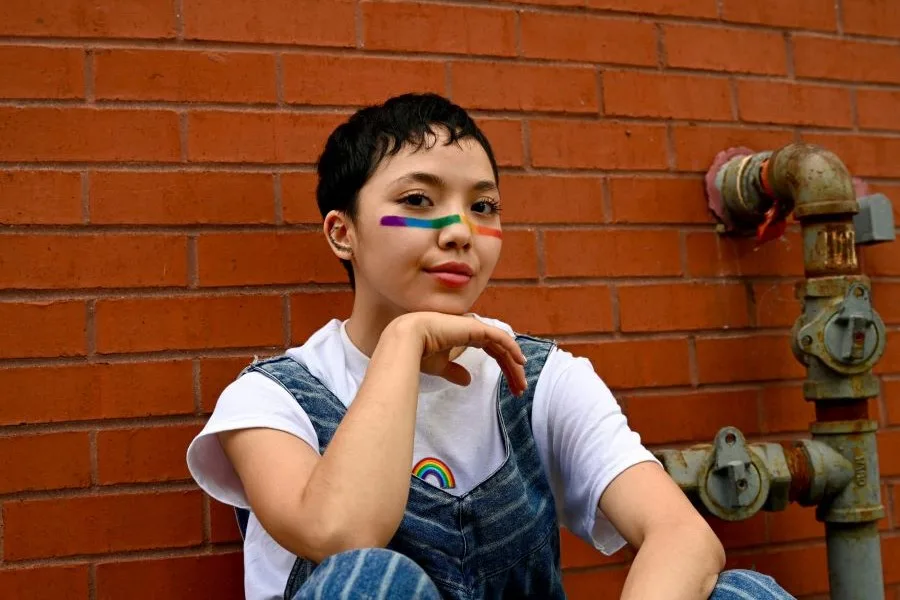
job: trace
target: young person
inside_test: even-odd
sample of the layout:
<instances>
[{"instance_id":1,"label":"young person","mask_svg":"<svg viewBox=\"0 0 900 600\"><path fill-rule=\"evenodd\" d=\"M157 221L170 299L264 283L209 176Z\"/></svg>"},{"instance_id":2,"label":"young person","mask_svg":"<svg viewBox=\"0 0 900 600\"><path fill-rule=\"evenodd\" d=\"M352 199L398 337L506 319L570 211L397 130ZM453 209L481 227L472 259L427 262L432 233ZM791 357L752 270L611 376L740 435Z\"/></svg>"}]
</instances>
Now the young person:
<instances>
[{"instance_id":1,"label":"young person","mask_svg":"<svg viewBox=\"0 0 900 600\"><path fill-rule=\"evenodd\" d=\"M188 449L188 464L197 483L215 499L249 511L245 540L245 589L248 600L324 598L564 598L558 552L560 524L608 555L629 543L638 549L621 597L647 599L791 598L770 578L744 570L721 573L725 557L719 540L627 424L619 406L588 361L557 348L552 342L514 333L505 323L469 313L497 264L502 244L498 169L488 140L464 110L437 95L403 95L359 111L330 135L318 164L317 199L328 244L347 269L354 291L353 311L347 321L331 320L303 344L275 358L253 363L223 392L208 423Z\"/></svg>"}]
</instances>

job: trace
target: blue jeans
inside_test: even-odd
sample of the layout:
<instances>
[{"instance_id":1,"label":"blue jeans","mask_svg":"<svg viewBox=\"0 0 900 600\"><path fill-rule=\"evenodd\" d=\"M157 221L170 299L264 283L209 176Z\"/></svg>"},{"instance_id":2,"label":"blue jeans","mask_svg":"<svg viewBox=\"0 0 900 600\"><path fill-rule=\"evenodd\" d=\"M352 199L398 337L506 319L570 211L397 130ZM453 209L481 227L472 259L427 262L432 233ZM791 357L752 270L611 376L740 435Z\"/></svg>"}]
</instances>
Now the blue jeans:
<instances>
[{"instance_id":1,"label":"blue jeans","mask_svg":"<svg viewBox=\"0 0 900 600\"><path fill-rule=\"evenodd\" d=\"M440 600L441 596L434 584L422 568L405 556L387 549L376 548L350 551L331 556L315 569L291 600L363 600ZM784 590L770 577L753 571L743 570L730 570L722 573L709 600L787 600L795 598Z\"/></svg>"}]
</instances>

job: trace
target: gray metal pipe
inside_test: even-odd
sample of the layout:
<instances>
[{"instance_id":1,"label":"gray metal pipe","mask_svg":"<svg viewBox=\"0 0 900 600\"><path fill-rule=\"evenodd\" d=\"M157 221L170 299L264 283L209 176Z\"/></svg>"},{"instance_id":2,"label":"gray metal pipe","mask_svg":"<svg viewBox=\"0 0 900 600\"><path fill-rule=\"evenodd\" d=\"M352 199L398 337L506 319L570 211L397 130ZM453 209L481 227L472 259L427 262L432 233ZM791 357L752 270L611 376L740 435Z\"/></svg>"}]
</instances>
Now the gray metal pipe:
<instances>
[{"instance_id":1,"label":"gray metal pipe","mask_svg":"<svg viewBox=\"0 0 900 600\"><path fill-rule=\"evenodd\" d=\"M753 152L744 148L721 152L706 178L711 210L719 217L728 233L756 234L759 240L771 239L766 231L782 232L784 220L791 211L801 223L804 251L803 312L793 329L792 344L795 356L807 369L803 396L816 405L816 422L810 427L814 442L805 444L802 453L786 450L784 457L790 472L790 499L805 504L817 504L817 519L825 523L829 573L832 600L883 600L884 594L878 521L884 514L880 493L875 422L869 420L867 399L878 394L878 381L871 372L884 350L885 326L871 305L871 283L859 270L853 217L859 210L851 176L839 157L823 148L805 144L791 144L772 152ZM733 502L719 510L737 518L746 518L750 510L783 508L783 502L762 501L757 497L753 504ZM731 455L728 460L743 474L754 464ZM719 488L732 485L725 478L709 479ZM741 499L735 492L727 490L718 496ZM700 496L709 483L700 480ZM833 457L821 448L830 447Z\"/></svg>"},{"instance_id":2,"label":"gray metal pipe","mask_svg":"<svg viewBox=\"0 0 900 600\"><path fill-rule=\"evenodd\" d=\"M884 599L880 538L876 523L852 524L826 522L825 526L831 597L834 600L880 600Z\"/></svg>"}]
</instances>

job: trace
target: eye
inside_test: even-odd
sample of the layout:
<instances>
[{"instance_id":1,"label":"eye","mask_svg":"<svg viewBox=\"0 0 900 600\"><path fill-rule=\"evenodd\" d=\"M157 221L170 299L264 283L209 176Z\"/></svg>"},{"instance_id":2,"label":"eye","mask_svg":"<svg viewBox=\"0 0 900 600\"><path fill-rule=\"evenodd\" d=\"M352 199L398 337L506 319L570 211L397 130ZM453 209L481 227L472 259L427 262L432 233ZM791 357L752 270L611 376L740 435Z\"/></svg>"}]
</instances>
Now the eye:
<instances>
[{"instance_id":1,"label":"eye","mask_svg":"<svg viewBox=\"0 0 900 600\"><path fill-rule=\"evenodd\" d=\"M414 207L424 207L433 206L432 202L426 195L419 193L413 193L402 197L401 200L404 204Z\"/></svg>"},{"instance_id":2,"label":"eye","mask_svg":"<svg viewBox=\"0 0 900 600\"><path fill-rule=\"evenodd\" d=\"M490 198L486 198L475 202L472 206L472 211L479 214L486 215L495 215L500 213L501 209L499 201Z\"/></svg>"}]
</instances>

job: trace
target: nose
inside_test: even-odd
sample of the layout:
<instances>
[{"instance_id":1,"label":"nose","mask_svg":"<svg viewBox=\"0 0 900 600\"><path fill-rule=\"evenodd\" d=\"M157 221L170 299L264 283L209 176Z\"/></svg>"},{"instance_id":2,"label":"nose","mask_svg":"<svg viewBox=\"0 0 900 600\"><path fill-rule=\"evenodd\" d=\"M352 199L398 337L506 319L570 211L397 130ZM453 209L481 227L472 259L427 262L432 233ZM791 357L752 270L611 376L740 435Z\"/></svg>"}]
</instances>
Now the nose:
<instances>
[{"instance_id":1,"label":"nose","mask_svg":"<svg viewBox=\"0 0 900 600\"><path fill-rule=\"evenodd\" d=\"M464 216L460 222L451 224L444 227L439 230L438 239L438 243L441 248L469 248L471 245L473 232L470 224Z\"/></svg>"}]
</instances>

